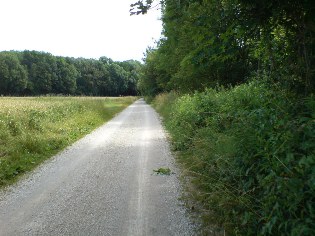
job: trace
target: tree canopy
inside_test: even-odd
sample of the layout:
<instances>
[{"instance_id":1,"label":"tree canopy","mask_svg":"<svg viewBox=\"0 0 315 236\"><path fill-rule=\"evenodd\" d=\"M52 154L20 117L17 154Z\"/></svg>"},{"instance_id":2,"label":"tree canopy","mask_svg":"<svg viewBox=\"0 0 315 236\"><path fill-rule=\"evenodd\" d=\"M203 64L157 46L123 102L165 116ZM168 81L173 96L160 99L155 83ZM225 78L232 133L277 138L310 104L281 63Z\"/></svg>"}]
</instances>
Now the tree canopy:
<instances>
[{"instance_id":1,"label":"tree canopy","mask_svg":"<svg viewBox=\"0 0 315 236\"><path fill-rule=\"evenodd\" d=\"M156 92L162 90L175 89L179 91L186 92L197 90L202 90L206 87L212 87L218 85L233 85L245 82L253 75L266 75L271 79L282 83L301 93L308 93L314 90L314 74L315 50L314 46L315 16L315 4L310 0L300 1L296 0L282 1L217 0L167 0L156 2L146 0L135 3L131 11L136 14L145 13L157 3L161 5L163 26L163 36L158 43L156 48L147 51L147 68L144 68L144 75L139 84L147 87L149 83L155 88L141 90Z\"/></svg>"},{"instance_id":2,"label":"tree canopy","mask_svg":"<svg viewBox=\"0 0 315 236\"><path fill-rule=\"evenodd\" d=\"M116 62L106 57L102 57L98 60L94 59L59 57L54 56L49 53L34 51L25 51L21 52L15 51L0 52L0 94L5 95L32 95L53 94L76 95L110 96L129 95L137 95L137 89L136 87L139 76L141 66L140 62L132 60L121 62Z\"/></svg>"}]
</instances>

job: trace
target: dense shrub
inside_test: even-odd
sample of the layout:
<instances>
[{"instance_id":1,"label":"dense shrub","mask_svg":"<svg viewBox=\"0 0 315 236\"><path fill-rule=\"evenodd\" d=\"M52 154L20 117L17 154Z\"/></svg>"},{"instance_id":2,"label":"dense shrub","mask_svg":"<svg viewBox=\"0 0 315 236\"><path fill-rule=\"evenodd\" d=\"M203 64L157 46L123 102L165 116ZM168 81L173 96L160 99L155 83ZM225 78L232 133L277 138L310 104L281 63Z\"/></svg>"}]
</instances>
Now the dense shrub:
<instances>
[{"instance_id":1,"label":"dense shrub","mask_svg":"<svg viewBox=\"0 0 315 236\"><path fill-rule=\"evenodd\" d=\"M160 109L169 106L166 125L171 134L175 149L181 152L180 157L193 176L199 192L198 197L207 210L208 214L205 223L221 225L228 233L236 235L315 235L315 98L311 96L301 99L275 85L271 85L265 82L255 81L228 89L209 89L204 92L198 92L192 95L183 95L169 104L173 100L160 98L154 102L158 104ZM160 96L170 96L165 94Z\"/></svg>"}]
</instances>

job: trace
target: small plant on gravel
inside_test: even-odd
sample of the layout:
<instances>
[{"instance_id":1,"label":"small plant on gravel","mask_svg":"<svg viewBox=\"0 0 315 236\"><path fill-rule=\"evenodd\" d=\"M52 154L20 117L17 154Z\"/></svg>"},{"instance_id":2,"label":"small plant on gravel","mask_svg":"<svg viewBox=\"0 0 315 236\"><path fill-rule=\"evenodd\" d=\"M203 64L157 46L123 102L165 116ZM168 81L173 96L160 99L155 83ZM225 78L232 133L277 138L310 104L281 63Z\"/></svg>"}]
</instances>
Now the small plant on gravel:
<instances>
[{"instance_id":1,"label":"small plant on gravel","mask_svg":"<svg viewBox=\"0 0 315 236\"><path fill-rule=\"evenodd\" d=\"M170 175L171 174L171 170L168 168L162 168L162 167L156 170L152 170L155 172L159 175Z\"/></svg>"}]
</instances>

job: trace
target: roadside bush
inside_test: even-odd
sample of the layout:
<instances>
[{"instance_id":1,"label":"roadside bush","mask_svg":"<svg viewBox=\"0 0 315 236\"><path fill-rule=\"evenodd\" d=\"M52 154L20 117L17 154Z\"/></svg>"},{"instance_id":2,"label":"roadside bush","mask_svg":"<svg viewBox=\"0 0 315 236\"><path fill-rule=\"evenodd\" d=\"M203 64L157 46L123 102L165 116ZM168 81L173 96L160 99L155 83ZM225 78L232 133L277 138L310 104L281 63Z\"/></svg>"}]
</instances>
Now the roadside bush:
<instances>
[{"instance_id":1,"label":"roadside bush","mask_svg":"<svg viewBox=\"0 0 315 236\"><path fill-rule=\"evenodd\" d=\"M180 151L180 159L194 177L194 182L198 188L198 199L205 207L207 214L205 218L205 223L211 225L216 224L222 226L229 234L236 235L315 235L315 99L312 95L307 98L299 98L275 85L271 85L265 82L253 81L246 84L227 89L210 89L190 95L184 95L175 100L168 111L168 117L165 121L172 138L175 150ZM165 101L163 106L169 106Z\"/></svg>"},{"instance_id":2,"label":"roadside bush","mask_svg":"<svg viewBox=\"0 0 315 236\"><path fill-rule=\"evenodd\" d=\"M168 119L170 114L171 114L173 106L172 108L172 106L179 97L179 94L173 91L172 92L166 93L162 93L155 96L153 101L153 105L158 112L166 119ZM146 100L147 102L147 99Z\"/></svg>"}]
</instances>

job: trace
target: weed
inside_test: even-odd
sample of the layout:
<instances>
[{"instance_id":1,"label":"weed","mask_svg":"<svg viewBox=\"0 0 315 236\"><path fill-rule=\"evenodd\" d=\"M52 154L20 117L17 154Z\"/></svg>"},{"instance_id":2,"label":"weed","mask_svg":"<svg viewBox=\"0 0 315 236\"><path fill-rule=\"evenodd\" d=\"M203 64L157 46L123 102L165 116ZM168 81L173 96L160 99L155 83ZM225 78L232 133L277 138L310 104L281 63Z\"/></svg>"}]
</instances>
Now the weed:
<instances>
[{"instance_id":1,"label":"weed","mask_svg":"<svg viewBox=\"0 0 315 236\"><path fill-rule=\"evenodd\" d=\"M171 170L168 168L162 168L162 167L156 170L152 170L155 172L160 175L170 175L171 174Z\"/></svg>"}]
</instances>

